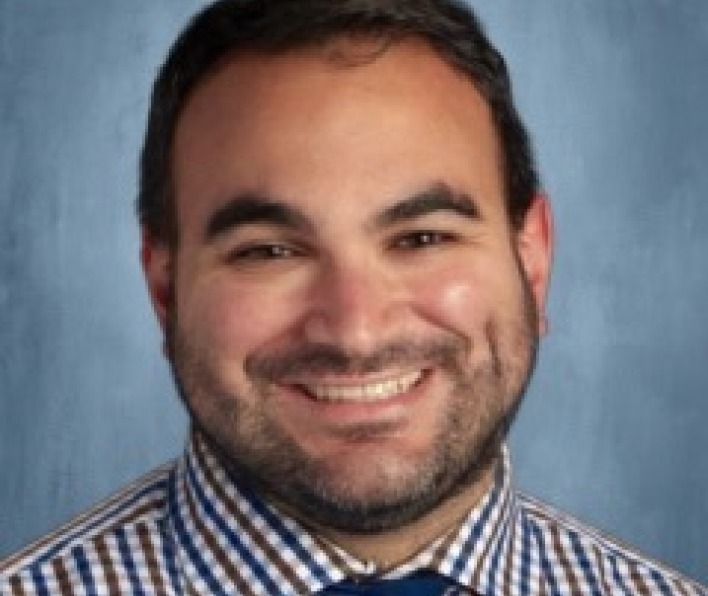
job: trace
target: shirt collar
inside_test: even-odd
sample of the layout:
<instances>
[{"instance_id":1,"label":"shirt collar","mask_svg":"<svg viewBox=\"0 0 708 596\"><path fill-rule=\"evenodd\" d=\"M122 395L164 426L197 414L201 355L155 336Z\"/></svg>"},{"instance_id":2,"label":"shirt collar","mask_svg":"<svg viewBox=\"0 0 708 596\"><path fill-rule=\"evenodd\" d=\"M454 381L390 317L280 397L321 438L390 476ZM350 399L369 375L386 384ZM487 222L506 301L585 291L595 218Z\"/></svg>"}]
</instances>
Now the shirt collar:
<instances>
[{"instance_id":1,"label":"shirt collar","mask_svg":"<svg viewBox=\"0 0 708 596\"><path fill-rule=\"evenodd\" d=\"M172 478L169 499L169 510L177 564L187 585L187 594L214 594L232 591L225 586L235 586L237 593L300 594L315 593L348 577L376 574L378 570L373 565L359 561L336 546L312 535L305 527L267 503L247 487L234 483L200 435L194 432ZM430 569L482 594L480 578L504 549L504 542L510 539L510 525L515 507L508 453L505 446L493 485L477 506L471 510L459 527L387 574L393 578L418 569Z\"/></svg>"}]
</instances>

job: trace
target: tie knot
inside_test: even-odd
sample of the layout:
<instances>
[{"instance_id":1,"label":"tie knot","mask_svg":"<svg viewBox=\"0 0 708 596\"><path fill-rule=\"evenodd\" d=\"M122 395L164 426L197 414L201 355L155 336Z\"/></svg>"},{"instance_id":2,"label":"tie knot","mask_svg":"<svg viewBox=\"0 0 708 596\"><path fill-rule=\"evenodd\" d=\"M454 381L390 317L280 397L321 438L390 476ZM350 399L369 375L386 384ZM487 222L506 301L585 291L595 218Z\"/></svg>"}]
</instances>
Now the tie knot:
<instances>
[{"instance_id":1,"label":"tie knot","mask_svg":"<svg viewBox=\"0 0 708 596\"><path fill-rule=\"evenodd\" d=\"M427 571L419 571L397 579L378 578L355 580L345 580L334 585L322 592L322 596L459 596L470 594L453 581L441 575Z\"/></svg>"}]
</instances>

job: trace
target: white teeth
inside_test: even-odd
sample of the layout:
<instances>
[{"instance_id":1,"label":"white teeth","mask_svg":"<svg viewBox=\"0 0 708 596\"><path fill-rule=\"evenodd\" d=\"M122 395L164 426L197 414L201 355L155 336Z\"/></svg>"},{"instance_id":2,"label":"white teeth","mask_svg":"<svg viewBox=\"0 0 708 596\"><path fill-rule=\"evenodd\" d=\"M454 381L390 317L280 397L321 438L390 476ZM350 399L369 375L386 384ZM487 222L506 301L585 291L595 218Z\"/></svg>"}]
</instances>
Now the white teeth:
<instances>
[{"instance_id":1,"label":"white teeth","mask_svg":"<svg viewBox=\"0 0 708 596\"><path fill-rule=\"evenodd\" d=\"M400 377L377 382L359 385L308 385L304 388L312 395L318 399L333 401L374 401L387 399L406 392L421 378L423 372L417 371Z\"/></svg>"}]
</instances>

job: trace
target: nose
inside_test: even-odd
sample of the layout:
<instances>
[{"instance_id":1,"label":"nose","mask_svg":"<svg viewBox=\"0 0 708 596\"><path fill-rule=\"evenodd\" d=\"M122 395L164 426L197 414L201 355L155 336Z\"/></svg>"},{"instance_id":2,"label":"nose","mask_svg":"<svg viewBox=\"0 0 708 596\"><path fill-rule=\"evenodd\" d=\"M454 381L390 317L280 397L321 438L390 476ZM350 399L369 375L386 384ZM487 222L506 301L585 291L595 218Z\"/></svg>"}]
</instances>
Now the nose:
<instances>
[{"instance_id":1,"label":"nose","mask_svg":"<svg viewBox=\"0 0 708 596\"><path fill-rule=\"evenodd\" d=\"M387 341L402 336L410 310L409 300L405 282L390 266L353 256L336 260L332 259L320 270L310 288L309 307L303 321L303 332L306 341L336 345L342 349L357 354L368 354Z\"/></svg>"}]
</instances>

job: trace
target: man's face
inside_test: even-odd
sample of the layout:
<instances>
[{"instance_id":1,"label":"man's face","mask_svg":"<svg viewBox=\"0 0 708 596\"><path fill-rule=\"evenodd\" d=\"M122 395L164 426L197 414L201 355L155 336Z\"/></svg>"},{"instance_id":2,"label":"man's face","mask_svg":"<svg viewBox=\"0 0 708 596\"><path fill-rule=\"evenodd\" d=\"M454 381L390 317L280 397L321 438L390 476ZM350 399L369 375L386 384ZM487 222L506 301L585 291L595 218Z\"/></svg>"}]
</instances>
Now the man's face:
<instances>
[{"instance_id":1,"label":"man's face","mask_svg":"<svg viewBox=\"0 0 708 596\"><path fill-rule=\"evenodd\" d=\"M423 514L447 496L467 487L491 461L531 370L537 335L537 309L545 291L548 255L546 204L537 200L522 231L511 232L504 205L500 153L489 110L469 80L450 68L422 43L397 43L374 59L351 66L325 58L326 50L303 50L275 56L239 56L224 65L199 86L180 118L173 147L179 244L174 250L148 244L146 266L153 297L167 331L174 374L196 424L226 457L229 467L285 506L314 521L343 530L368 531L399 526ZM342 43L338 50L362 52L373 48ZM175 273L165 282L166 262Z\"/></svg>"}]
</instances>

